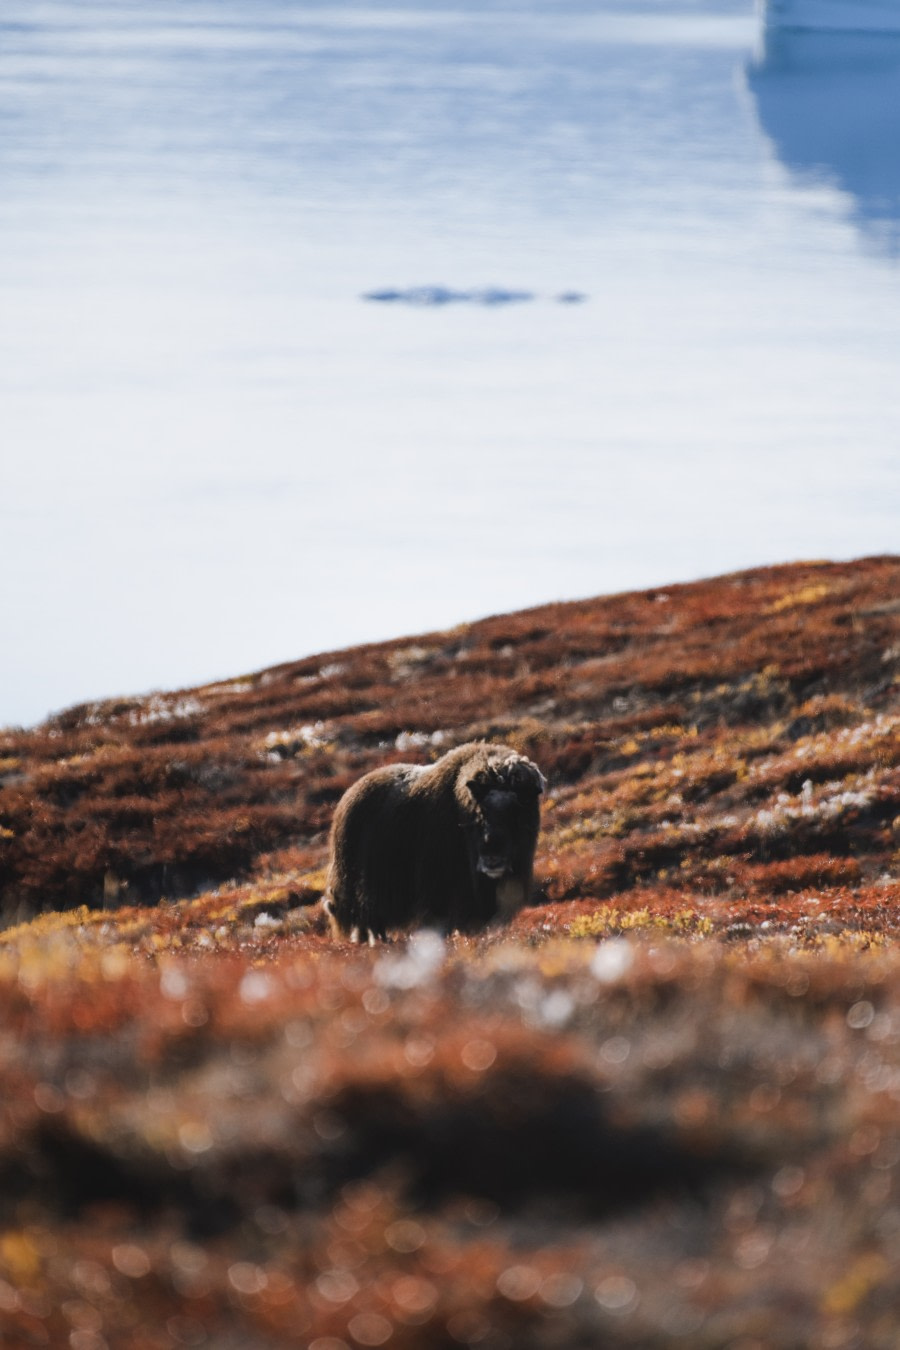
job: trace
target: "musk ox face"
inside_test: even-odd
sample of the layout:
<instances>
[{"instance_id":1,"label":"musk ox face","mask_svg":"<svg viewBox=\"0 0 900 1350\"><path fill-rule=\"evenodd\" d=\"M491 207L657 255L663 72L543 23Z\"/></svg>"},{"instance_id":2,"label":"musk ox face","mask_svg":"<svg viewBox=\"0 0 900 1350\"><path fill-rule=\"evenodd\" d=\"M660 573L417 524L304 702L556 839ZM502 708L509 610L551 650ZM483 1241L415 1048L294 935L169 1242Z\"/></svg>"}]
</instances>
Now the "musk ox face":
<instances>
[{"instance_id":1,"label":"musk ox face","mask_svg":"<svg viewBox=\"0 0 900 1350\"><path fill-rule=\"evenodd\" d=\"M533 851L538 817L537 798L544 785L543 777L531 762L523 759L517 759L504 764L500 770L494 768L468 781L467 786L475 803L474 819L470 828L470 842L475 870L490 879L497 880L515 874Z\"/></svg>"},{"instance_id":2,"label":"musk ox face","mask_svg":"<svg viewBox=\"0 0 900 1350\"><path fill-rule=\"evenodd\" d=\"M479 817L474 829L476 856L476 870L493 879L498 879L512 872L514 867L520 829L520 801L514 792L493 790L483 800Z\"/></svg>"}]
</instances>

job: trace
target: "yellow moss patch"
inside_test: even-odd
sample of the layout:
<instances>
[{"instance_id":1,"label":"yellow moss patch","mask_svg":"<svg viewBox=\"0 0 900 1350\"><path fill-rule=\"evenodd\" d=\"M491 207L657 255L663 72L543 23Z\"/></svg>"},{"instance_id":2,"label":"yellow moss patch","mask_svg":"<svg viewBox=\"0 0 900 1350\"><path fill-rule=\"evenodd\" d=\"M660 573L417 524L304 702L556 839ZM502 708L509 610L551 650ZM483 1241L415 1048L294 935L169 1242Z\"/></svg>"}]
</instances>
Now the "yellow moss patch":
<instances>
[{"instance_id":1,"label":"yellow moss patch","mask_svg":"<svg viewBox=\"0 0 900 1350\"><path fill-rule=\"evenodd\" d=\"M888 1274L887 1264L882 1254L873 1252L862 1255L854 1262L844 1276L826 1291L823 1298L823 1310L830 1315L845 1315L854 1311L871 1290L880 1284Z\"/></svg>"},{"instance_id":2,"label":"yellow moss patch","mask_svg":"<svg viewBox=\"0 0 900 1350\"><path fill-rule=\"evenodd\" d=\"M26 1233L19 1231L9 1231L0 1236L0 1262L3 1268L16 1283L29 1283L40 1272L41 1264L39 1252Z\"/></svg>"},{"instance_id":3,"label":"yellow moss patch","mask_svg":"<svg viewBox=\"0 0 900 1350\"><path fill-rule=\"evenodd\" d=\"M830 589L827 585L819 584L804 587L797 591L791 592L783 596L772 604L769 608L769 612L776 613L788 609L816 603L830 593Z\"/></svg>"},{"instance_id":4,"label":"yellow moss patch","mask_svg":"<svg viewBox=\"0 0 900 1350\"><path fill-rule=\"evenodd\" d=\"M326 886L327 868L324 867L307 873L302 874L298 879L299 884L307 887L310 891L324 893Z\"/></svg>"},{"instance_id":5,"label":"yellow moss patch","mask_svg":"<svg viewBox=\"0 0 900 1350\"><path fill-rule=\"evenodd\" d=\"M626 931L655 930L677 935L705 936L713 931L712 921L687 908L668 914L653 914L646 908L630 911L623 911L612 905L603 905L593 913L576 918L569 926L569 935L576 938L605 936Z\"/></svg>"},{"instance_id":6,"label":"yellow moss patch","mask_svg":"<svg viewBox=\"0 0 900 1350\"><path fill-rule=\"evenodd\" d=\"M49 913L0 933L0 944L14 945L24 939L38 941L72 928L102 922L104 917L103 912L91 911L85 905L69 911Z\"/></svg>"},{"instance_id":7,"label":"yellow moss patch","mask_svg":"<svg viewBox=\"0 0 900 1350\"><path fill-rule=\"evenodd\" d=\"M836 956L849 951L858 952L879 949L884 950L889 946L886 935L870 930L843 929L839 934L814 935L809 941L809 945L820 951Z\"/></svg>"}]
</instances>

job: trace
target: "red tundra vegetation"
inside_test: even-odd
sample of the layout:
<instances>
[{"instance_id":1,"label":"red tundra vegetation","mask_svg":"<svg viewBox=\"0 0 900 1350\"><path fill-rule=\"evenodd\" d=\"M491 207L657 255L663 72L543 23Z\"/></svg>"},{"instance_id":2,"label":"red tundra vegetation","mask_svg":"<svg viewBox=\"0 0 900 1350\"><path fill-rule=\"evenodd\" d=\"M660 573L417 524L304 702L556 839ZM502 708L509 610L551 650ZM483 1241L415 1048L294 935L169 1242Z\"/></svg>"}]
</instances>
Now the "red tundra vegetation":
<instances>
[{"instance_id":1,"label":"red tundra vegetation","mask_svg":"<svg viewBox=\"0 0 900 1350\"><path fill-rule=\"evenodd\" d=\"M900 558L763 569L687 586L544 607L426 636L335 653L199 689L79 706L34 729L0 732L0 1284L0 1343L91 1350L168 1350L175 1347L429 1350L678 1347L682 1350L895 1350L900 1300ZM532 757L548 776L534 902L507 928L468 938L423 933L364 951L327 936L320 900L332 808L354 778L381 763L433 760L456 743L497 739Z\"/></svg>"}]
</instances>

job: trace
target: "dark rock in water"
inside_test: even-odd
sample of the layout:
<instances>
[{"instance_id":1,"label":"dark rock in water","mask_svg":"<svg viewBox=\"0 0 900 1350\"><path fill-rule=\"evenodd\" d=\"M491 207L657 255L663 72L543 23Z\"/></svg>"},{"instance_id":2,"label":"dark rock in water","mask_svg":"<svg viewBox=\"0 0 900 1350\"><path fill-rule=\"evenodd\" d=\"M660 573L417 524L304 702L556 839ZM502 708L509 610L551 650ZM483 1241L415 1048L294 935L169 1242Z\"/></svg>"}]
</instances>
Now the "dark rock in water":
<instances>
[{"instance_id":1,"label":"dark rock in water","mask_svg":"<svg viewBox=\"0 0 900 1350\"><path fill-rule=\"evenodd\" d=\"M362 298L368 301L382 303L400 303L424 307L437 307L455 303L466 303L493 307L507 304L528 302L536 298L532 292L493 287L471 290L456 290L441 286L421 286L402 289L391 288L365 293Z\"/></svg>"},{"instance_id":2,"label":"dark rock in water","mask_svg":"<svg viewBox=\"0 0 900 1350\"><path fill-rule=\"evenodd\" d=\"M540 299L534 292L495 287L467 290L458 290L441 286L420 286L402 289L388 288L365 293L362 298L367 301L381 303L399 303L422 307L439 307L451 304L469 304L491 307L530 302ZM552 298L556 303L573 305L583 303L589 298L585 293L573 290L559 293Z\"/></svg>"},{"instance_id":3,"label":"dark rock in water","mask_svg":"<svg viewBox=\"0 0 900 1350\"><path fill-rule=\"evenodd\" d=\"M472 293L469 298L476 303L492 306L513 303L520 303L533 301L536 297L532 292L524 291L511 291L494 288Z\"/></svg>"}]
</instances>

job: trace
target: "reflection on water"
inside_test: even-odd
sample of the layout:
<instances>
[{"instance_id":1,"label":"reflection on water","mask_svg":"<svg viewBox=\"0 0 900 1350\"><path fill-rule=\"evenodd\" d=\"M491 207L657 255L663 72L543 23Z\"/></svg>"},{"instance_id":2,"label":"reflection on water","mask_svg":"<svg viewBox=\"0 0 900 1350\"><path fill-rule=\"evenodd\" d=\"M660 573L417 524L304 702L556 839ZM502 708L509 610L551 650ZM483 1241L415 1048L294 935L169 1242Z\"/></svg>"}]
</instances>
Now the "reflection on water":
<instances>
[{"instance_id":1,"label":"reflection on water","mask_svg":"<svg viewBox=\"0 0 900 1350\"><path fill-rule=\"evenodd\" d=\"M786 168L804 178L821 177L851 196L854 216L865 233L894 254L900 246L900 34L767 29L762 58L748 68L748 82L755 99L760 121Z\"/></svg>"}]
</instances>

